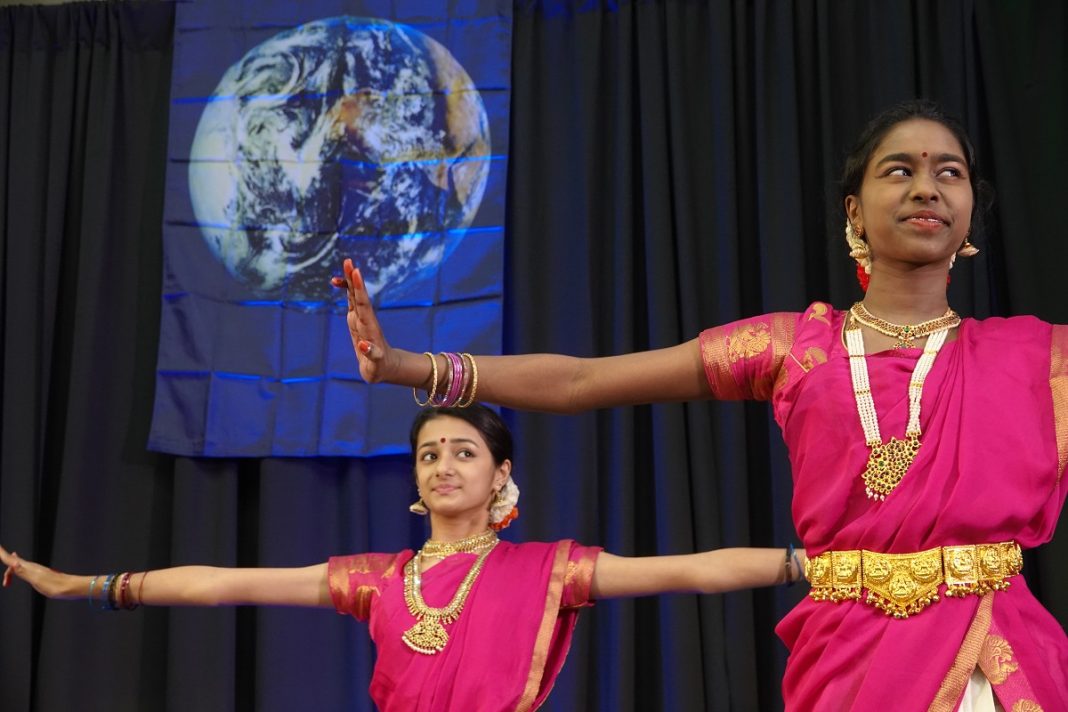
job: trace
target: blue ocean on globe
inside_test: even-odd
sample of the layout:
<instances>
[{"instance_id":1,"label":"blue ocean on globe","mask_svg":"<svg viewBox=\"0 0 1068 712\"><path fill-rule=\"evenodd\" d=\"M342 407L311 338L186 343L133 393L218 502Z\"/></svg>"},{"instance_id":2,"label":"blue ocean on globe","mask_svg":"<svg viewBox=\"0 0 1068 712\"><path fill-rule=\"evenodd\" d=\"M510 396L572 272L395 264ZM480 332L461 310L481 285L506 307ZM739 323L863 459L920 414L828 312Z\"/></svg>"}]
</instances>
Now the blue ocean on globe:
<instances>
[{"instance_id":1,"label":"blue ocean on globe","mask_svg":"<svg viewBox=\"0 0 1068 712\"><path fill-rule=\"evenodd\" d=\"M229 273L257 297L298 301L333 300L328 283L344 256L355 259L373 296L403 301L406 295L418 292L475 218L489 176L490 136L485 106L470 77L442 44L410 27L380 19L337 17L314 21L280 33L252 49L226 71L201 116L190 152L189 187L195 216L207 245Z\"/></svg>"}]
</instances>

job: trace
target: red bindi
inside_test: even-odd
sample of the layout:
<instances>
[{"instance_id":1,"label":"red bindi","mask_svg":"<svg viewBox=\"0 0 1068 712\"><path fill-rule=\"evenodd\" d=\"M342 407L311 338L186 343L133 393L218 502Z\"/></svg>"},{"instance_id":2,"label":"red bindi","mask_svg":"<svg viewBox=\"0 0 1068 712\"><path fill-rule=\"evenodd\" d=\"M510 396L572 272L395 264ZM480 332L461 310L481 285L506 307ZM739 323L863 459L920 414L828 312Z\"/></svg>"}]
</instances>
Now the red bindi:
<instances>
[{"instance_id":1,"label":"red bindi","mask_svg":"<svg viewBox=\"0 0 1068 712\"><path fill-rule=\"evenodd\" d=\"M923 158L929 157L928 156L928 152L925 151L921 154Z\"/></svg>"},{"instance_id":2,"label":"red bindi","mask_svg":"<svg viewBox=\"0 0 1068 712\"><path fill-rule=\"evenodd\" d=\"M440 440L441 443L445 443L446 442L446 438L445 437L441 437Z\"/></svg>"}]
</instances>

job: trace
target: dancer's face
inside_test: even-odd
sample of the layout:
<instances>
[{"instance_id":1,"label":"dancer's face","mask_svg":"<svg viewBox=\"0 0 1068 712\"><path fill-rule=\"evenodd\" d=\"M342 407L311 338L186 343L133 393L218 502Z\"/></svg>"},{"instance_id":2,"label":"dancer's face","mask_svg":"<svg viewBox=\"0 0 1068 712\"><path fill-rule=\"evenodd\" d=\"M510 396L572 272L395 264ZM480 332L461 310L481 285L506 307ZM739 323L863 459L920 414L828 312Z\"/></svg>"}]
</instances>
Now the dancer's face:
<instances>
[{"instance_id":1,"label":"dancer's face","mask_svg":"<svg viewBox=\"0 0 1068 712\"><path fill-rule=\"evenodd\" d=\"M962 245L969 231L974 198L962 147L952 132L940 123L924 119L910 119L894 126L873 152L867 166L859 194L846 197L846 212L855 228L862 229L871 249L873 270L893 264L910 267L949 261L950 256Z\"/></svg>"},{"instance_id":2,"label":"dancer's face","mask_svg":"<svg viewBox=\"0 0 1068 712\"><path fill-rule=\"evenodd\" d=\"M503 486L510 472L511 462L495 463L493 455L479 431L472 425L460 419L444 416L428 420L419 431L415 455L415 472L419 494L430 511L436 516L453 517L484 515L488 518L488 511L495 492Z\"/></svg>"}]
</instances>

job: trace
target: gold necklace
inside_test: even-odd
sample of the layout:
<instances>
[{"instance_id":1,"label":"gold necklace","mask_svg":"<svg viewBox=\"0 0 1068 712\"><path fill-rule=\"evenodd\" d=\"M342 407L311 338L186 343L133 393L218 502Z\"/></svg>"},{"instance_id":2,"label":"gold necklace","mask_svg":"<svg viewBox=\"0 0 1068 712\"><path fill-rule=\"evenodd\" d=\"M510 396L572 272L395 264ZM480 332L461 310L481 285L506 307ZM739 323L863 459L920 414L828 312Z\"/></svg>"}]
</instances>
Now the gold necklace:
<instances>
[{"instance_id":1,"label":"gold necklace","mask_svg":"<svg viewBox=\"0 0 1068 712\"><path fill-rule=\"evenodd\" d=\"M913 325L901 325L879 318L869 312L863 302L856 302L850 310L851 316L858 322L872 329L881 334L897 339L898 343L894 345L894 349L911 348L913 340L925 337L939 330L953 328L959 325L962 319L949 307L942 316Z\"/></svg>"},{"instance_id":2,"label":"gold necklace","mask_svg":"<svg viewBox=\"0 0 1068 712\"><path fill-rule=\"evenodd\" d=\"M490 529L483 532L457 541L448 542L429 540L425 542L420 552L423 556L441 558L457 553L480 553L497 542L497 533Z\"/></svg>"},{"instance_id":3,"label":"gold necklace","mask_svg":"<svg viewBox=\"0 0 1068 712\"><path fill-rule=\"evenodd\" d=\"M444 649L449 639L448 633L443 626L458 619L475 580L482 568L486 559L497 543L496 540L479 555L462 581L449 604L442 608L431 608L425 602L421 593L421 551L404 565L404 597L409 611L417 620L416 624L403 633L402 640L414 651L428 655L436 654Z\"/></svg>"},{"instance_id":4,"label":"gold necklace","mask_svg":"<svg viewBox=\"0 0 1068 712\"><path fill-rule=\"evenodd\" d=\"M860 319L850 318L845 334L850 361L851 378L859 415L870 454L866 468L862 475L867 496L872 499L885 500L905 475L920 449L920 406L923 384L948 333L949 325L931 333L923 352L914 369L909 382L909 417L904 441L893 437L883 444L870 387L862 331L859 326Z\"/></svg>"}]
</instances>

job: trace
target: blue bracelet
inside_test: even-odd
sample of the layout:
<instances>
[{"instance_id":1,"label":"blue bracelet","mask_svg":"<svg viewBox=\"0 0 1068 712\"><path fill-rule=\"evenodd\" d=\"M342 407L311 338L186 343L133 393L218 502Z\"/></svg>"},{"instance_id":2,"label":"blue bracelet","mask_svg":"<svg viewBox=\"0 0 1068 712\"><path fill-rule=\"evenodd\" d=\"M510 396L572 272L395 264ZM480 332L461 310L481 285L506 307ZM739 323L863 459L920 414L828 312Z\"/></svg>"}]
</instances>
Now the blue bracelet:
<instances>
[{"instance_id":1,"label":"blue bracelet","mask_svg":"<svg viewBox=\"0 0 1068 712\"><path fill-rule=\"evenodd\" d=\"M91 609L93 606L93 590L97 581L100 576L93 576L90 583L88 591L88 603Z\"/></svg>"},{"instance_id":2,"label":"blue bracelet","mask_svg":"<svg viewBox=\"0 0 1068 712\"><path fill-rule=\"evenodd\" d=\"M788 584L791 586L801 580L804 575L800 561L794 546L791 542L788 547L789 555L793 562L793 566L797 569L797 577Z\"/></svg>"},{"instance_id":3,"label":"blue bracelet","mask_svg":"<svg viewBox=\"0 0 1068 712\"><path fill-rule=\"evenodd\" d=\"M790 587L794 585L795 581L791 576L791 571L792 563L795 559L796 555L795 554L794 546L791 541L787 546L785 565L786 581L786 586Z\"/></svg>"},{"instance_id":4,"label":"blue bracelet","mask_svg":"<svg viewBox=\"0 0 1068 712\"><path fill-rule=\"evenodd\" d=\"M98 610L113 610L109 600L110 589L116 575L112 574L107 576L101 590L102 596L101 604Z\"/></svg>"}]
</instances>

